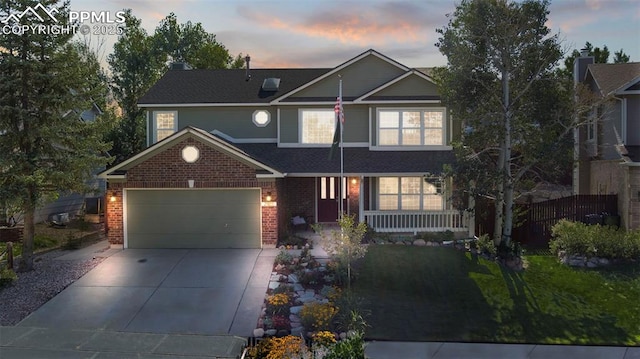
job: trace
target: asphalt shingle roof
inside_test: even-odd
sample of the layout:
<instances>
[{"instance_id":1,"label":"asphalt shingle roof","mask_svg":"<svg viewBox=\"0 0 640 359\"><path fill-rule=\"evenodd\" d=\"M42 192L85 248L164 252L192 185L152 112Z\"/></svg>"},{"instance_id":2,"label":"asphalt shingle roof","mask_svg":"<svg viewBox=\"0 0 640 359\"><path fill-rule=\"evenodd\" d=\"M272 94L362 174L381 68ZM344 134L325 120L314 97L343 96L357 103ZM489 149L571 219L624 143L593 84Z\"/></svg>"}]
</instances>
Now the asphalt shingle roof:
<instances>
[{"instance_id":1,"label":"asphalt shingle roof","mask_svg":"<svg viewBox=\"0 0 640 359\"><path fill-rule=\"evenodd\" d=\"M601 95L606 96L617 90L624 85L636 78L640 77L640 62L634 62L632 63L606 64L589 64L588 69L598 85L601 92Z\"/></svg>"},{"instance_id":2,"label":"asphalt shingle roof","mask_svg":"<svg viewBox=\"0 0 640 359\"><path fill-rule=\"evenodd\" d=\"M202 103L267 103L301 86L326 73L332 69L254 69L250 70L251 77L250 81L246 81L246 69L219 69L217 70L169 70L154 84L148 92L139 99L138 104L179 104ZM261 89L263 82L267 78L280 78L279 91L265 91Z\"/></svg>"},{"instance_id":3,"label":"asphalt shingle roof","mask_svg":"<svg viewBox=\"0 0 640 359\"><path fill-rule=\"evenodd\" d=\"M438 173L442 172L444 164L453 163L455 159L453 151L371 151L366 147L350 148L344 148L344 173L352 174L357 173L427 173ZM308 174L316 174L320 173L333 174L340 173L340 153L335 153L333 159L329 160L330 148L295 148L279 147L275 144L255 143L238 143L233 145L242 150L255 159L283 173Z\"/></svg>"},{"instance_id":4,"label":"asphalt shingle roof","mask_svg":"<svg viewBox=\"0 0 640 359\"><path fill-rule=\"evenodd\" d=\"M630 159L635 162L640 162L640 146L625 146L627 150L629 159Z\"/></svg>"}]
</instances>

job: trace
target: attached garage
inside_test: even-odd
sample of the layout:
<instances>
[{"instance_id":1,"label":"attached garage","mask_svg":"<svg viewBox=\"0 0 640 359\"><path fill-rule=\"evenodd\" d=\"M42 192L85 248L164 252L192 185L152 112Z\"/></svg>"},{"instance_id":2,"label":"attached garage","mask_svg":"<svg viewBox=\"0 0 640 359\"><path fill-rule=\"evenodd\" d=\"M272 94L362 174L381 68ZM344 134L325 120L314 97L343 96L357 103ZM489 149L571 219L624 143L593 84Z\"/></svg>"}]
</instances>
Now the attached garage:
<instances>
[{"instance_id":1,"label":"attached garage","mask_svg":"<svg viewBox=\"0 0 640 359\"><path fill-rule=\"evenodd\" d=\"M124 215L125 247L130 248L261 248L261 190L257 188L225 189L125 189L124 194Z\"/></svg>"}]
</instances>

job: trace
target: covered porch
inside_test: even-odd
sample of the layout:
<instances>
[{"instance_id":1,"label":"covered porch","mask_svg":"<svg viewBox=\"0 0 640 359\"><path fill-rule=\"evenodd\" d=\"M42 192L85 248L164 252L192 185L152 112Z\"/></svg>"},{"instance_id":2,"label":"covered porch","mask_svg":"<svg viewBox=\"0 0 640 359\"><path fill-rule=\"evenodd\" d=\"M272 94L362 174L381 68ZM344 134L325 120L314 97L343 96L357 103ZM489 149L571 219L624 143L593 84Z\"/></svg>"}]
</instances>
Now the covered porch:
<instances>
[{"instance_id":1,"label":"covered porch","mask_svg":"<svg viewBox=\"0 0 640 359\"><path fill-rule=\"evenodd\" d=\"M360 221L364 221L377 232L394 233L445 232L443 231L462 232L468 232L468 218L458 210L450 210L408 211L370 210L366 210L361 213Z\"/></svg>"},{"instance_id":2,"label":"covered porch","mask_svg":"<svg viewBox=\"0 0 640 359\"><path fill-rule=\"evenodd\" d=\"M422 176L366 176L347 174L341 181L340 176L284 178L282 193L286 193L287 203L287 221L293 216L301 216L311 223L336 223L340 210L340 199L342 199L342 212L354 216L358 221L366 223L377 232L386 233L450 232L468 233L470 217L464 212L454 208L448 200L450 188L447 183L434 183L433 178Z\"/></svg>"}]
</instances>

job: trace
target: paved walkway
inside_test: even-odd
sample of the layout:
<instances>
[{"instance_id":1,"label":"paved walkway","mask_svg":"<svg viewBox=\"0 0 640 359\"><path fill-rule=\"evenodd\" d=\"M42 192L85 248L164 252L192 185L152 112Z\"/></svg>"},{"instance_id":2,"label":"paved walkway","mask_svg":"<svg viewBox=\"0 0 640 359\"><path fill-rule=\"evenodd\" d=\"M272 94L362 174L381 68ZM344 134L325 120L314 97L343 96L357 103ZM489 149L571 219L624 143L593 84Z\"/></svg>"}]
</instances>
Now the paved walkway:
<instances>
[{"instance_id":1,"label":"paved walkway","mask_svg":"<svg viewBox=\"0 0 640 359\"><path fill-rule=\"evenodd\" d=\"M532 358L538 359L640 359L640 347L578 346L558 345L507 344L432 342L370 342L364 350L368 359L397 359L401 358L422 359L497 359L502 358L509 359Z\"/></svg>"},{"instance_id":2,"label":"paved walkway","mask_svg":"<svg viewBox=\"0 0 640 359\"><path fill-rule=\"evenodd\" d=\"M28 321L22 321L18 327L0 327L0 359L21 358L146 358L150 359L159 358L195 359L200 358L238 358L246 341L245 336L219 335L145 333L117 331L105 329L59 328L45 328L26 325ZM567 359L579 358L600 359L640 359L640 347L573 346L553 345L459 343L425 342L383 342L375 341L367 343L365 352L368 359L438 359L455 358L492 359L499 358L516 359L520 358ZM123 250L116 248L110 248L104 241L91 246L68 254L57 259L70 260L100 256L108 257ZM268 258L272 259L279 251L275 249L264 249L258 257L266 259L258 267L267 266ZM252 311L256 308L237 308L241 311L246 311L247 316L239 321L255 321L257 317ZM316 243L314 256L323 257L327 256Z\"/></svg>"},{"instance_id":3,"label":"paved walkway","mask_svg":"<svg viewBox=\"0 0 640 359\"><path fill-rule=\"evenodd\" d=\"M67 330L24 327L0 327L0 358L5 359L22 358L71 359L82 358L107 359L146 358L150 359L157 358L193 359L204 358L234 359L238 358L247 342L245 338L230 336L217 336L195 335L139 333L93 330Z\"/></svg>"}]
</instances>

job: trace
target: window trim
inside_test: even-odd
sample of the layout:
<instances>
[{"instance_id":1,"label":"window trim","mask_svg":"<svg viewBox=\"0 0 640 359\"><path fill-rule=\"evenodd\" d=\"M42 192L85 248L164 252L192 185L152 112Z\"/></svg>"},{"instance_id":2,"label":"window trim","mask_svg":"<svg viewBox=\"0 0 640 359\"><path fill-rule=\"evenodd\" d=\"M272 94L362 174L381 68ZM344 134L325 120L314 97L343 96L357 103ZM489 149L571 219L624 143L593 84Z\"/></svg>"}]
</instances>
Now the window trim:
<instances>
[{"instance_id":1,"label":"window trim","mask_svg":"<svg viewBox=\"0 0 640 359\"><path fill-rule=\"evenodd\" d=\"M298 145L309 147L329 147L332 145L334 132L336 127L336 118L334 110L332 106L331 108L298 108ZM328 143L307 143L303 142L304 118L303 116L304 112L314 112L312 111L325 112L330 112L333 116L333 120L331 138Z\"/></svg>"},{"instance_id":2,"label":"window trim","mask_svg":"<svg viewBox=\"0 0 640 359\"><path fill-rule=\"evenodd\" d=\"M425 176L383 176L375 178L377 183L376 189L377 205L377 210L384 211L440 211L445 210L446 206L445 195L444 195L446 183L445 181L441 181L440 193L437 192L437 186L435 194L425 193ZM402 178L420 178L420 193L418 194L402 193ZM380 178L392 178L396 180L397 184L397 193L383 194L381 191ZM419 197L419 209L402 209L402 199L403 195L411 195ZM426 195L432 195L439 196L441 200L441 205L439 209L425 209L425 204L424 200ZM381 209L381 197L386 196L395 196L397 197L397 209Z\"/></svg>"},{"instance_id":3,"label":"window trim","mask_svg":"<svg viewBox=\"0 0 640 359\"><path fill-rule=\"evenodd\" d=\"M153 143L155 143L159 142L158 139L158 128L157 115L160 114L173 114L174 118L173 134L174 133L176 133L178 128L178 111L170 111L160 110L158 111L153 111L152 120L152 137ZM165 129L163 130L167 130L169 129Z\"/></svg>"},{"instance_id":4,"label":"window trim","mask_svg":"<svg viewBox=\"0 0 640 359\"><path fill-rule=\"evenodd\" d=\"M380 107L375 109L375 125L376 143L371 146L386 150L408 150L417 149L421 150L430 149L448 149L452 146L448 146L446 141L448 128L447 123L447 111L446 107ZM402 121L404 112L420 112L420 145L404 145L400 143L402 138ZM381 145L380 124L380 117L381 112L396 112L399 114L398 133L398 144L390 145ZM438 112L442 113L441 144L436 145L428 144L424 144L425 129L437 129L434 127L425 127L425 118L424 114L427 112Z\"/></svg>"}]
</instances>

